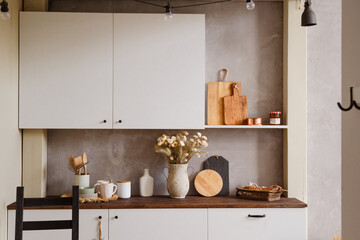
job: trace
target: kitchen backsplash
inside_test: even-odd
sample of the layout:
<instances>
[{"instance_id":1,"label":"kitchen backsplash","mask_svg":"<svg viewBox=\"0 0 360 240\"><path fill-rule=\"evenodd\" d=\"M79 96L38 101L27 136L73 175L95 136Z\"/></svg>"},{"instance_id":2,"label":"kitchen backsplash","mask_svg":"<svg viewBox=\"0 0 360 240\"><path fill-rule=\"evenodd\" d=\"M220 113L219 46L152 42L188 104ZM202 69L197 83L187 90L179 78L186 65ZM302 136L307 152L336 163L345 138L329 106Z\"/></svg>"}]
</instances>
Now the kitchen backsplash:
<instances>
[{"instance_id":1,"label":"kitchen backsplash","mask_svg":"<svg viewBox=\"0 0 360 240\"><path fill-rule=\"evenodd\" d=\"M143 174L144 168L150 168L150 173L154 178L155 184L154 195L167 195L166 178L162 172L166 164L163 156L154 152L154 146L157 142L156 140L164 131L170 134L178 131L148 130L48 130L48 176L47 195L57 195L69 192L74 181L73 170L70 170L67 158L68 154L80 155L85 151L89 160L88 169L91 179L91 185L95 184L98 179L127 180L132 180L132 193L139 196L139 179ZM201 132L207 136L209 145L206 149L208 156L218 154L229 160L231 193L234 194L235 187L246 185L250 181L265 185L276 184L283 185L282 159L283 151L282 144L283 134L282 130L268 129L208 129ZM202 163L205 157L191 159L190 164L196 172L202 170ZM197 194L193 186L194 174L191 178L191 186L189 194ZM166 168L163 172L167 174ZM190 131L191 134L197 131Z\"/></svg>"},{"instance_id":2,"label":"kitchen backsplash","mask_svg":"<svg viewBox=\"0 0 360 240\"><path fill-rule=\"evenodd\" d=\"M231 2L194 8L175 9L174 13L206 13L206 82L218 80L218 70L222 68L229 69L228 81L240 81L242 85L242 95L247 96L249 117L268 117L269 111L282 111L283 41L283 2L256 2L256 9L250 12L245 9L245 2ZM99 179L132 180L132 194L139 194L138 180L143 173L143 168L150 168L150 174L154 177L155 183L154 195L167 194L165 180L162 170L166 165L162 157L154 152L153 147L158 136L165 132L170 134L175 131L151 130L48 130L48 182L47 189L48 195L58 195L70 191L74 176L68 167L67 154L79 155L86 151L89 161L89 169L92 184ZM267 129L209 129L203 131L209 138L208 155L216 154L224 156L230 163L230 187L232 195L236 186L248 184L249 180L263 185L276 184L283 185L283 130ZM156 8L131 1L51 0L49 7L49 11L70 12L144 12L162 13L162 9ZM198 172L201 168L201 164L204 158L191 160L190 165ZM196 194L192 182L195 176L191 176L190 194ZM187 1L173 1L174 5L181 5ZM170 122L172 116L167 116Z\"/></svg>"}]
</instances>

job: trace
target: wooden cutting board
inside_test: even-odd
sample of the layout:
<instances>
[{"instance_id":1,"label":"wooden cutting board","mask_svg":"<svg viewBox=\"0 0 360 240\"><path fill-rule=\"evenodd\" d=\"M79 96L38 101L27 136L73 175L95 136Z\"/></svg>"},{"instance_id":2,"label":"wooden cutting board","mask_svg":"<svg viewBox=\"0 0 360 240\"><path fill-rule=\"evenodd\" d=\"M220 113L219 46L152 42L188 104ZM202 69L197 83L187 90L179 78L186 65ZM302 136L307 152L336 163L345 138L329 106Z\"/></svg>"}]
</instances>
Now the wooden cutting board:
<instances>
[{"instance_id":1,"label":"wooden cutting board","mask_svg":"<svg viewBox=\"0 0 360 240\"><path fill-rule=\"evenodd\" d=\"M223 182L221 176L216 171L212 170L204 170L197 174L194 182L195 188L200 195L207 197L211 197L217 195L221 190L223 186Z\"/></svg>"},{"instance_id":2,"label":"wooden cutting board","mask_svg":"<svg viewBox=\"0 0 360 240\"><path fill-rule=\"evenodd\" d=\"M227 69L223 69L219 71L219 77L220 81L216 82L208 82L208 91L207 114L207 121L208 125L225 125L224 118L224 96L231 96L233 92L232 85L236 82L226 82L227 74ZM239 89L241 89L241 84L237 82Z\"/></svg>"},{"instance_id":3,"label":"wooden cutting board","mask_svg":"<svg viewBox=\"0 0 360 240\"><path fill-rule=\"evenodd\" d=\"M233 90L233 94L232 96L224 97L224 120L226 125L242 125L247 124L248 113L247 104L247 97L245 96L241 96L240 88L237 84L233 84L232 88Z\"/></svg>"},{"instance_id":4,"label":"wooden cutting board","mask_svg":"<svg viewBox=\"0 0 360 240\"><path fill-rule=\"evenodd\" d=\"M219 196L228 196L230 192L229 191L229 163L226 159L221 156L212 156L205 160L202 168L206 169L210 169L215 171L221 175L223 181L223 185L222 189L218 195Z\"/></svg>"}]
</instances>

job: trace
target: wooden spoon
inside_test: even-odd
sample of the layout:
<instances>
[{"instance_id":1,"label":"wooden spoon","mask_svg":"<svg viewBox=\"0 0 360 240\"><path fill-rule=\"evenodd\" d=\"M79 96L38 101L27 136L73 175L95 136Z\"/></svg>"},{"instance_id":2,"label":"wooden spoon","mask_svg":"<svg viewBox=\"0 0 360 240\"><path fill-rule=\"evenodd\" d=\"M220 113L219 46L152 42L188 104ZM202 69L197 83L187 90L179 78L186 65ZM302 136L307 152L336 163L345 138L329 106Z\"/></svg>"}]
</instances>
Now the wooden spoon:
<instances>
[{"instance_id":1,"label":"wooden spoon","mask_svg":"<svg viewBox=\"0 0 360 240\"><path fill-rule=\"evenodd\" d=\"M86 153L84 152L82 156L82 161L84 168L84 174L87 175L87 165L86 165L88 162Z\"/></svg>"}]
</instances>

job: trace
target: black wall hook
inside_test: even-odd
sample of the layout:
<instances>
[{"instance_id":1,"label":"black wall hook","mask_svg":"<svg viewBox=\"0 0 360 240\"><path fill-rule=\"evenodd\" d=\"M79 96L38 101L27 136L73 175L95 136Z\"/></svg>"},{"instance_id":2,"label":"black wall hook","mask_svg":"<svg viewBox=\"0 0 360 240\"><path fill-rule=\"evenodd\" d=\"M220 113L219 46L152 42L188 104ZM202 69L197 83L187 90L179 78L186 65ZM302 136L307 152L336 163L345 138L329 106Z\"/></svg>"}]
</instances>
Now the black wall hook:
<instances>
[{"instance_id":1,"label":"black wall hook","mask_svg":"<svg viewBox=\"0 0 360 240\"><path fill-rule=\"evenodd\" d=\"M357 102L353 100L353 87L350 87L350 106L348 108L344 108L341 104L341 103L338 102L337 104L339 108L343 111L350 111L355 105L355 109L356 107L359 111L360 110L360 106L356 103Z\"/></svg>"}]
</instances>

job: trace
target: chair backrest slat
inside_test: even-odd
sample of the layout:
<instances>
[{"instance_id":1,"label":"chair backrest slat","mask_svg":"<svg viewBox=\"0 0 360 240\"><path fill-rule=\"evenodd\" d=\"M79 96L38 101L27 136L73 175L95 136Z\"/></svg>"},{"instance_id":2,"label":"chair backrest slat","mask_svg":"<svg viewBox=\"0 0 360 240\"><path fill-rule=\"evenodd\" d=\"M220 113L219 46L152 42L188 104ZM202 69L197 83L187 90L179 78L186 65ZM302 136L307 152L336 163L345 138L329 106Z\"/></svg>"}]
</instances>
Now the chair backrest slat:
<instances>
[{"instance_id":1,"label":"chair backrest slat","mask_svg":"<svg viewBox=\"0 0 360 240\"><path fill-rule=\"evenodd\" d=\"M72 229L72 240L79 240L79 186L73 186L73 198L24 198L24 187L17 187L16 215L15 240L23 240L23 231L40 230ZM55 206L68 206L72 206L72 220L41 221L31 221L23 222L23 213L24 207Z\"/></svg>"},{"instance_id":2,"label":"chair backrest slat","mask_svg":"<svg viewBox=\"0 0 360 240\"><path fill-rule=\"evenodd\" d=\"M23 218L24 200L24 189L23 187L19 187L17 188L16 205L16 219L15 236L15 240L22 240L23 222Z\"/></svg>"},{"instance_id":3,"label":"chair backrest slat","mask_svg":"<svg viewBox=\"0 0 360 240\"><path fill-rule=\"evenodd\" d=\"M72 230L72 240L76 240L79 239L79 189L73 188L72 197L73 195L72 202Z\"/></svg>"},{"instance_id":4,"label":"chair backrest slat","mask_svg":"<svg viewBox=\"0 0 360 240\"><path fill-rule=\"evenodd\" d=\"M72 220L62 220L60 221L32 221L24 222L23 225L23 229L24 231L35 230L47 230L66 229L72 229Z\"/></svg>"},{"instance_id":5,"label":"chair backrest slat","mask_svg":"<svg viewBox=\"0 0 360 240\"><path fill-rule=\"evenodd\" d=\"M73 201L73 199L71 198L28 198L24 199L24 207L29 207L48 206L60 206L62 205L67 206L71 206Z\"/></svg>"}]
</instances>

